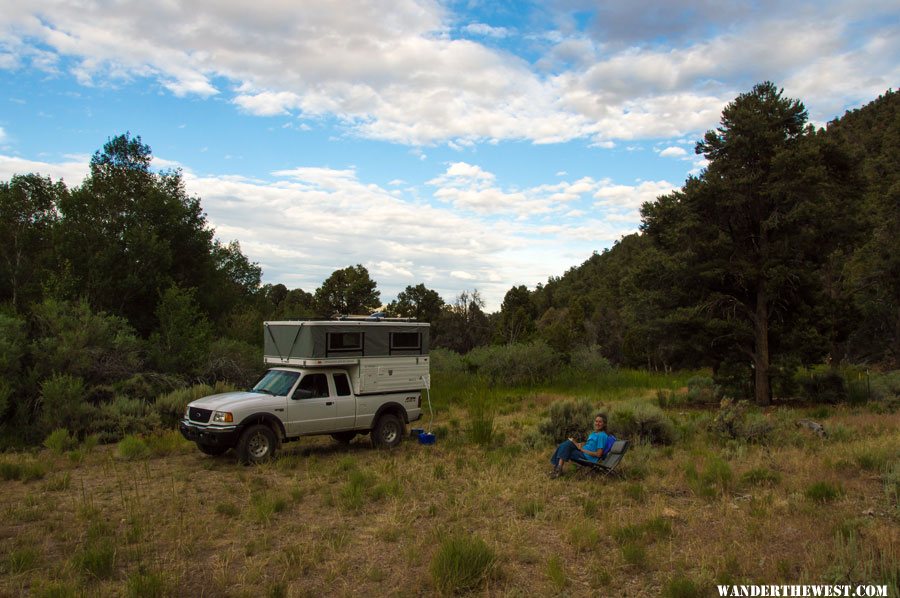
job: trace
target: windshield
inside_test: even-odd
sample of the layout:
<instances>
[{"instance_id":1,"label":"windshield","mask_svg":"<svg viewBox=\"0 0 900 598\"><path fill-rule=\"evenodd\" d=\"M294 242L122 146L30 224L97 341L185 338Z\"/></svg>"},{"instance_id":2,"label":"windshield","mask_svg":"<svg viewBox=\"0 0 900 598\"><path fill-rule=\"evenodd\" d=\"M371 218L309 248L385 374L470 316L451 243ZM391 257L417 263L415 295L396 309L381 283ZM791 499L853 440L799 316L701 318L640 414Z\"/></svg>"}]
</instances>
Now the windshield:
<instances>
[{"instance_id":1,"label":"windshield","mask_svg":"<svg viewBox=\"0 0 900 598\"><path fill-rule=\"evenodd\" d=\"M278 396L286 396L290 391L300 374L295 372L276 370L269 370L251 390L254 392L261 392Z\"/></svg>"}]
</instances>

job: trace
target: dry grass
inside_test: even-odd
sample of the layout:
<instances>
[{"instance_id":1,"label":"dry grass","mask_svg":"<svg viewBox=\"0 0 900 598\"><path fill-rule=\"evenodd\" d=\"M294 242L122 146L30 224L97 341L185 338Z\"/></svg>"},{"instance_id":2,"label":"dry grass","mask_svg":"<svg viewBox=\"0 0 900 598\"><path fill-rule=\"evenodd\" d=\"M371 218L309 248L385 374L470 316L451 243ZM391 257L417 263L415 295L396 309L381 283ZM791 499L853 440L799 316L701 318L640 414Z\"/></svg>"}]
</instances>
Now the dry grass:
<instances>
[{"instance_id":1,"label":"dry grass","mask_svg":"<svg viewBox=\"0 0 900 598\"><path fill-rule=\"evenodd\" d=\"M143 457L125 461L115 446L82 450L77 459L46 450L37 455L1 455L4 463L43 463L46 479L25 478L0 480L0 595L188 595L192 596L427 595L438 593L432 566L443 540L449 537L481 539L496 557L491 574L482 577L476 595L707 595L716 583L828 583L848 580L871 583L897 583L900 546L900 510L885 481L900 459L900 415L870 414L864 409L834 408L822 422L839 438L824 441L791 425L804 414L781 410L767 415L776 425L776 447L714 442L704 431L699 414L670 411L683 437L672 447L638 447L626 456L624 481L569 474L558 480L548 479L550 448L525 449L518 439L539 422L549 401L543 397L523 397L520 405L500 410L494 421L494 444L487 448L468 441L468 411L450 406L439 418L445 435L432 447L409 441L392 451L373 450L364 437L345 447L323 437L287 445L277 462L257 467L239 467L230 455L214 459L171 437L147 443L154 449Z\"/></svg>"}]
</instances>

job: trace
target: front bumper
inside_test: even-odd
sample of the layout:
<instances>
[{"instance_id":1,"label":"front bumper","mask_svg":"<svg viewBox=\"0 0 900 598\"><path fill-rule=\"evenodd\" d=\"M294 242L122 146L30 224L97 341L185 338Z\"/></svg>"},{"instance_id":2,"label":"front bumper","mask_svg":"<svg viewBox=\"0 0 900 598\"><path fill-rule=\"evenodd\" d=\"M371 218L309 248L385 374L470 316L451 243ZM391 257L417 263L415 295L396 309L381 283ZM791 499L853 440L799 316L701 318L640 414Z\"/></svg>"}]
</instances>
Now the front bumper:
<instances>
[{"instance_id":1,"label":"front bumper","mask_svg":"<svg viewBox=\"0 0 900 598\"><path fill-rule=\"evenodd\" d=\"M239 426L213 426L191 422L183 419L179 424L179 430L184 437L189 441L206 445L233 448L236 445L240 435L240 430Z\"/></svg>"}]
</instances>

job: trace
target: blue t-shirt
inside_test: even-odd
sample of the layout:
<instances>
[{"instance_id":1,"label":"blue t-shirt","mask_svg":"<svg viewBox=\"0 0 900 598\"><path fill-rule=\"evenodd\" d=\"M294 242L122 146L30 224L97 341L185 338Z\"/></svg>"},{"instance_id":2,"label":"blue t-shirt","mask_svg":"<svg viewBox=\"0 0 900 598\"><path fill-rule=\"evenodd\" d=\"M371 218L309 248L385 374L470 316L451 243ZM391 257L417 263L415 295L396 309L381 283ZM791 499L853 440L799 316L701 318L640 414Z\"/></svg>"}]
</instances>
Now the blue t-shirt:
<instances>
[{"instance_id":1,"label":"blue t-shirt","mask_svg":"<svg viewBox=\"0 0 900 598\"><path fill-rule=\"evenodd\" d=\"M583 447L582 452L585 450L596 452L605 447L607 439L607 434L603 431L599 432L592 432L589 436ZM596 463L600 460L600 457L584 453L584 457L591 462Z\"/></svg>"}]
</instances>

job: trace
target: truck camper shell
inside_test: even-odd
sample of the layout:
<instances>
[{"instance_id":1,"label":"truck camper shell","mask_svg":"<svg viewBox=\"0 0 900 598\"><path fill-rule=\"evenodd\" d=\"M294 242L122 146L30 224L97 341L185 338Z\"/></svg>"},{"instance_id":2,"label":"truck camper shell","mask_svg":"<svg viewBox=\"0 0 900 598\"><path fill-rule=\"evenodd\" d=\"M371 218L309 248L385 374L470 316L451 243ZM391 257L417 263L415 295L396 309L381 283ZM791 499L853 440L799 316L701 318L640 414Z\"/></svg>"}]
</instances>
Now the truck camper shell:
<instances>
[{"instance_id":1,"label":"truck camper shell","mask_svg":"<svg viewBox=\"0 0 900 598\"><path fill-rule=\"evenodd\" d=\"M351 377L355 391L360 394L422 389L428 385L429 363L430 324L426 323L403 321L366 319L362 320L346 320L276 321L264 323L264 362L270 366L295 367L346 367Z\"/></svg>"}]
</instances>

